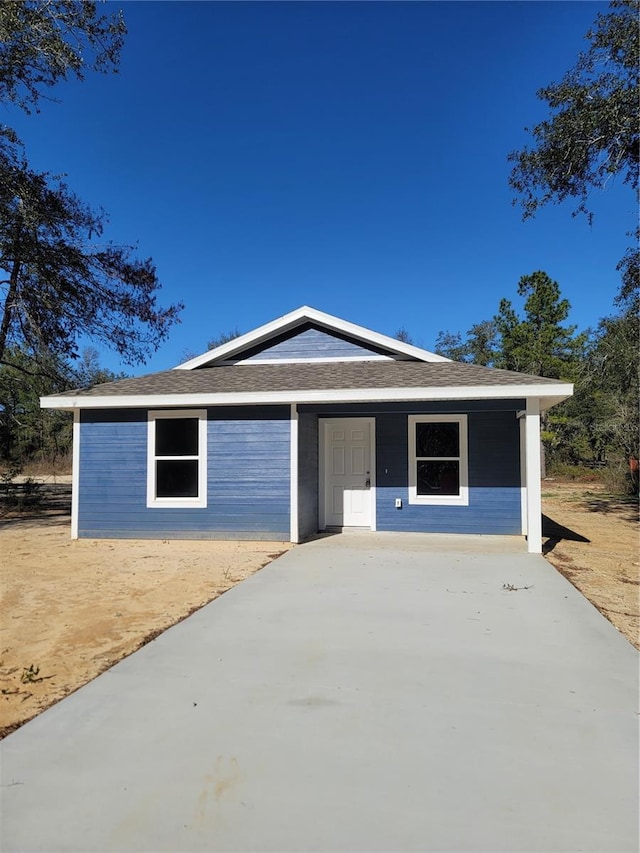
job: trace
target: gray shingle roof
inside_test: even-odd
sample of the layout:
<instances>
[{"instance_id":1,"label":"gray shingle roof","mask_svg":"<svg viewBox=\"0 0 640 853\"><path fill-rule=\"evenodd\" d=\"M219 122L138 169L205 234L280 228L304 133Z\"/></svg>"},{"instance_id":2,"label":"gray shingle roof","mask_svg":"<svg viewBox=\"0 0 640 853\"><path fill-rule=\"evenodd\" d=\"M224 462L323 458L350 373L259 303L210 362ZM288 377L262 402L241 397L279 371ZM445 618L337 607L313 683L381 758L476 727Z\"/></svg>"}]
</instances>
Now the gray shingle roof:
<instances>
[{"instance_id":1,"label":"gray shingle roof","mask_svg":"<svg viewBox=\"0 0 640 853\"><path fill-rule=\"evenodd\" d=\"M130 395L203 394L261 392L290 392L312 390L356 389L469 387L477 386L554 385L562 384L555 380L531 375L455 362L356 361L348 362L268 364L220 366L190 370L172 370L95 386L91 388L56 396L100 397Z\"/></svg>"}]
</instances>

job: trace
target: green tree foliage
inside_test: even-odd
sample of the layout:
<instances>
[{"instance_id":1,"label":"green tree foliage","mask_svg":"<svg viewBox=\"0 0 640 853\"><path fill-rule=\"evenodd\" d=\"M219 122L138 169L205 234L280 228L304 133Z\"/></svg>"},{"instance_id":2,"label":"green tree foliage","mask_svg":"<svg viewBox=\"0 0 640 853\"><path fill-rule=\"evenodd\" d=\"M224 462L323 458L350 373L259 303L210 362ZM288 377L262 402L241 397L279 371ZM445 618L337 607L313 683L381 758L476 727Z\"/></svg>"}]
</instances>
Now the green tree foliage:
<instances>
[{"instance_id":1,"label":"green tree foliage","mask_svg":"<svg viewBox=\"0 0 640 853\"><path fill-rule=\"evenodd\" d=\"M467 345L460 332L453 332L440 330L437 335L434 347L435 353L455 361L464 362L469 361Z\"/></svg>"},{"instance_id":2,"label":"green tree foliage","mask_svg":"<svg viewBox=\"0 0 640 853\"><path fill-rule=\"evenodd\" d=\"M615 300L616 304L621 307L623 311L638 313L640 309L640 251L639 247L640 233L640 227L635 232L636 243L629 248L617 266L621 274L622 281L619 292Z\"/></svg>"},{"instance_id":3,"label":"green tree foliage","mask_svg":"<svg viewBox=\"0 0 640 853\"><path fill-rule=\"evenodd\" d=\"M640 456L639 441L640 432L639 407L640 324L637 312L628 312L604 318L589 338L584 359L581 363L576 377L574 396L549 413L552 459L573 464L579 464L586 461L603 465L609 463L617 473L618 490L634 493L635 489L627 464L629 458Z\"/></svg>"},{"instance_id":4,"label":"green tree foliage","mask_svg":"<svg viewBox=\"0 0 640 853\"><path fill-rule=\"evenodd\" d=\"M639 441L640 429L639 419L640 403L639 395L640 339L640 324L637 312L631 311L625 314L608 317L601 321L590 343L586 366L584 389L587 395L602 401L602 407L608 416L604 425L606 441L621 449L625 456L640 457Z\"/></svg>"},{"instance_id":5,"label":"green tree foliage","mask_svg":"<svg viewBox=\"0 0 640 853\"><path fill-rule=\"evenodd\" d=\"M413 344L413 340L409 333L403 325L395 333L394 337L401 342L411 345Z\"/></svg>"},{"instance_id":6,"label":"green tree foliage","mask_svg":"<svg viewBox=\"0 0 640 853\"><path fill-rule=\"evenodd\" d=\"M79 337L88 335L116 350L128 364L140 363L164 340L182 308L182 303L161 307L156 303L160 284L152 260L135 258L133 246L117 246L103 239L106 214L92 210L60 180L30 168L11 128L1 127L0 144L0 362L7 361L7 352L25 351L32 359L77 357ZM6 107L13 103L29 113L55 84L72 76L82 80L86 70L116 71L125 30L121 15L99 15L97 3L66 0L24 0L0 5L0 103Z\"/></svg>"},{"instance_id":7,"label":"green tree foliage","mask_svg":"<svg viewBox=\"0 0 640 853\"><path fill-rule=\"evenodd\" d=\"M509 299L502 299L495 319L477 324L464 337L459 333L439 332L435 352L456 360L499 367L574 382L575 395L551 410L543 419L543 454L550 463L618 465L622 475L619 485L620 490L634 487L625 467L628 456L639 457L639 411L640 321L633 299L626 302L626 310L602 320L595 331L578 333L575 326L566 324L570 310L569 302L562 298L559 286L546 273L539 271L521 278L518 285L518 295L524 300L522 312L516 311Z\"/></svg>"},{"instance_id":8,"label":"green tree foliage","mask_svg":"<svg viewBox=\"0 0 640 853\"><path fill-rule=\"evenodd\" d=\"M498 313L494 318L500 341L500 350L494 364L498 367L550 378L569 381L574 381L583 354L586 338L584 334L576 335L576 327L562 325L569 315L570 307L568 300L561 298L559 285L542 270L520 278L517 294L524 299L524 316L519 316L508 299L501 300ZM546 465L562 443L562 435L557 429L566 423L567 415L565 404L561 404L548 414L542 415L542 473L546 473Z\"/></svg>"},{"instance_id":9,"label":"green tree foliage","mask_svg":"<svg viewBox=\"0 0 640 853\"><path fill-rule=\"evenodd\" d=\"M544 272L538 271L519 279L518 294L524 298L524 316L519 316L508 299L502 299L494 321L500 341L500 349L495 361L495 366L507 369L551 378L571 380L584 350L585 335L576 335L576 326L562 325L569 315L570 307L568 300L561 298L559 285Z\"/></svg>"},{"instance_id":10,"label":"green tree foliage","mask_svg":"<svg viewBox=\"0 0 640 853\"><path fill-rule=\"evenodd\" d=\"M497 338L498 332L495 320L486 320L472 326L468 333L467 345L468 347L468 357L471 362L485 366L494 366L498 350L498 345Z\"/></svg>"},{"instance_id":11,"label":"green tree foliage","mask_svg":"<svg viewBox=\"0 0 640 853\"><path fill-rule=\"evenodd\" d=\"M4 360L7 347L16 347L34 354L47 351L65 357L77 355L77 339L85 334L115 349L127 364L139 363L166 338L169 328L177 319L182 304L161 308L156 305L156 294L160 286L152 259L138 260L133 257L133 249L101 241L105 222L105 214L92 212L63 182L53 180L50 175L32 171L24 161L0 156L0 271L5 273L0 285L4 294L0 324L0 362Z\"/></svg>"},{"instance_id":12,"label":"green tree foliage","mask_svg":"<svg viewBox=\"0 0 640 853\"><path fill-rule=\"evenodd\" d=\"M128 378L128 374L121 372L116 373L101 366L99 352L93 347L86 347L82 351L78 360L66 367L70 382L76 388L89 388L96 385Z\"/></svg>"},{"instance_id":13,"label":"green tree foliage","mask_svg":"<svg viewBox=\"0 0 640 853\"><path fill-rule=\"evenodd\" d=\"M239 337L242 333L236 327L228 332L221 332L215 337L209 340L206 345L207 349L206 351L210 351ZM201 354L200 352L196 352L187 347L182 353L182 357L184 361L190 360Z\"/></svg>"},{"instance_id":14,"label":"green tree foliage","mask_svg":"<svg viewBox=\"0 0 640 853\"><path fill-rule=\"evenodd\" d=\"M564 325L570 310L569 302L561 297L559 285L544 272L539 271L520 278L517 293L524 301L522 314L518 313L509 299L502 299L496 316L491 320L480 322L471 327L464 338L460 333L439 332L436 343L436 352L457 361L495 367L573 382L579 372L585 350L586 334L576 334L576 326ZM575 425L573 416L566 409L567 403L555 408L543 421L544 449L556 454L564 452L572 439L571 428Z\"/></svg>"},{"instance_id":15,"label":"green tree foliage","mask_svg":"<svg viewBox=\"0 0 640 853\"><path fill-rule=\"evenodd\" d=\"M460 333L454 333L446 331L440 331L436 339L435 352L453 360L487 366L493 366L498 352L497 329L495 320L485 320L472 326L467 332L464 340Z\"/></svg>"},{"instance_id":16,"label":"green tree foliage","mask_svg":"<svg viewBox=\"0 0 640 853\"><path fill-rule=\"evenodd\" d=\"M542 205L573 199L578 203L573 213L583 213L592 219L588 196L593 189L603 189L617 175L637 193L640 143L640 109L638 23L640 0L612 0L608 14L598 14L594 25L586 35L589 45L559 83L552 83L538 91L538 97L548 105L550 116L530 130L535 145L511 153L508 158L514 165L509 182L516 194L515 202L522 206L524 219L533 216ZM637 271L634 279L630 264L634 256L637 270L638 255L632 251L632 257L626 255L620 265L626 297L631 295L629 288L637 287Z\"/></svg>"},{"instance_id":17,"label":"green tree foliage","mask_svg":"<svg viewBox=\"0 0 640 853\"><path fill-rule=\"evenodd\" d=\"M116 71L126 30L122 14L99 15L97 2L62 0L11 0L0 5L0 102L16 104L28 113L37 108L40 98L57 83L73 77L83 81L87 69L104 72Z\"/></svg>"},{"instance_id":18,"label":"green tree foliage","mask_svg":"<svg viewBox=\"0 0 640 853\"><path fill-rule=\"evenodd\" d=\"M7 354L7 363L0 366L0 467L16 473L28 462L43 462L54 466L56 461L70 455L72 439L72 421L69 413L56 410L42 410L39 404L40 396L56 393L71 387L85 387L126 377L125 374L116 374L100 366L97 351L92 348L85 349L74 364L43 352L36 358L16 348L10 348Z\"/></svg>"},{"instance_id":19,"label":"green tree foliage","mask_svg":"<svg viewBox=\"0 0 640 853\"><path fill-rule=\"evenodd\" d=\"M214 349L239 337L242 334L237 327L225 333L221 333L216 337L208 341L207 346L209 350Z\"/></svg>"},{"instance_id":20,"label":"green tree foliage","mask_svg":"<svg viewBox=\"0 0 640 853\"><path fill-rule=\"evenodd\" d=\"M17 472L26 461L35 458L44 446L52 460L66 453L71 441L70 419L68 413L46 413L40 410L39 396L62 390L63 384L60 378L64 372L61 364L44 355L37 361L18 349L11 348L7 354L15 368L0 364L0 459L4 467Z\"/></svg>"}]
</instances>

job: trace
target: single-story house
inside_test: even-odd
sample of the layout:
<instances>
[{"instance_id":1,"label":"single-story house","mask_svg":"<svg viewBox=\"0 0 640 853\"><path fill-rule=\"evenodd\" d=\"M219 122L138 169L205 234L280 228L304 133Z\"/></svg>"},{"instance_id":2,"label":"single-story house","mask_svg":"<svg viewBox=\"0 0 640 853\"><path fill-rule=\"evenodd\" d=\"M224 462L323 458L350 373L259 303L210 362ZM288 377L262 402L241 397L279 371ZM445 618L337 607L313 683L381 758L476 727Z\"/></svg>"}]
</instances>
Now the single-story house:
<instances>
[{"instance_id":1,"label":"single-story house","mask_svg":"<svg viewBox=\"0 0 640 853\"><path fill-rule=\"evenodd\" d=\"M526 535L529 552L541 552L540 413L571 395L571 384L525 374L460 363L305 306L169 370L41 398L42 407L74 411L72 536L96 538L240 538L300 541L322 529L356 527L382 531L404 531Z\"/></svg>"}]
</instances>

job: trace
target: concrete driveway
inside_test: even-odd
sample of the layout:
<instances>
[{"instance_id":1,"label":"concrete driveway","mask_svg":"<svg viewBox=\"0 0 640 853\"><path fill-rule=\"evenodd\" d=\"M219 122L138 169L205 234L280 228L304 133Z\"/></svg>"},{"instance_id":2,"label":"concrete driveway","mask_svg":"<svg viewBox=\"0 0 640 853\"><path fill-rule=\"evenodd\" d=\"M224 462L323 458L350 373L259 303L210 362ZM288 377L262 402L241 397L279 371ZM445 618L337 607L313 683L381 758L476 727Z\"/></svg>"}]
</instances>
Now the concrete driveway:
<instances>
[{"instance_id":1,"label":"concrete driveway","mask_svg":"<svg viewBox=\"0 0 640 853\"><path fill-rule=\"evenodd\" d=\"M522 545L505 539L369 534L330 537L300 546L5 739L2 745L2 852L15 851L471 851L636 851L638 846L638 736L637 732L638 654L594 608L541 558L523 553Z\"/></svg>"}]
</instances>

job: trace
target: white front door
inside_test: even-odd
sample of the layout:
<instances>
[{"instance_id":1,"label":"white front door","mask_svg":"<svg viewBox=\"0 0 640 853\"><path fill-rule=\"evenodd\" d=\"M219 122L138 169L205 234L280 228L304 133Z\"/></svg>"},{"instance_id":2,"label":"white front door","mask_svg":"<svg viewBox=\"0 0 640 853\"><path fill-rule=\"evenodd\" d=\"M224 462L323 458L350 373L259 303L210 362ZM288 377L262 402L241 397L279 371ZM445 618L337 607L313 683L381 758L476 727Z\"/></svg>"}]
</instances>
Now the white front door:
<instances>
[{"instance_id":1,"label":"white front door","mask_svg":"<svg viewBox=\"0 0 640 853\"><path fill-rule=\"evenodd\" d=\"M321 480L320 508L321 512L320 527L372 527L372 418L340 418L321 421L321 457L323 461L323 476Z\"/></svg>"}]
</instances>

